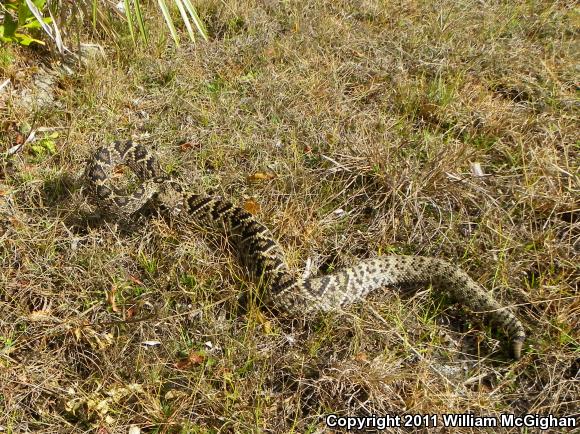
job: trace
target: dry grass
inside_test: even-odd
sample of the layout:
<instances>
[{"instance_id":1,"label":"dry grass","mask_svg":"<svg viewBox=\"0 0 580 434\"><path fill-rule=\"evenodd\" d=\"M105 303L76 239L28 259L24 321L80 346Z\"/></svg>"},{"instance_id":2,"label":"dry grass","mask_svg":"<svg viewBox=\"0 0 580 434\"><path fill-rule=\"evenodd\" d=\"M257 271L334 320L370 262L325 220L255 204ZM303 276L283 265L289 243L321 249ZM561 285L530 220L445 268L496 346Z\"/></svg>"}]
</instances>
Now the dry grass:
<instances>
[{"instance_id":1,"label":"dry grass","mask_svg":"<svg viewBox=\"0 0 580 434\"><path fill-rule=\"evenodd\" d=\"M1 148L13 147L22 126L57 128L56 152L33 150L30 145L0 162L0 425L5 432L125 432L132 423L147 432L325 432L323 415L473 413L485 416L532 413L578 416L578 325L580 310L578 295L579 206L577 60L572 2L448 2L436 7L427 2L270 2L205 0L197 2L214 41L175 51L161 38L146 49L134 50L128 42L107 48L107 56L76 75L59 79L54 102L45 108L21 107L17 97L37 70L29 52L2 48L3 77L12 77L13 97L3 96ZM289 265L299 271L310 257L315 271L327 272L368 256L397 252L439 256L455 261L517 312L530 332L522 360L510 361L502 336L481 322L481 318L427 290L380 292L344 315L330 315L306 321L283 319L251 305L247 311L238 308L237 298L256 289L216 236L151 219L131 225L92 218L77 181L85 160L99 144L132 137L156 149L165 168L193 186L243 203L251 199L259 205L258 218L271 228L285 248ZM249 183L249 175L273 171L276 178ZM487 177L472 176L473 163L479 163ZM452 432L476 432L466 427Z\"/></svg>"}]
</instances>

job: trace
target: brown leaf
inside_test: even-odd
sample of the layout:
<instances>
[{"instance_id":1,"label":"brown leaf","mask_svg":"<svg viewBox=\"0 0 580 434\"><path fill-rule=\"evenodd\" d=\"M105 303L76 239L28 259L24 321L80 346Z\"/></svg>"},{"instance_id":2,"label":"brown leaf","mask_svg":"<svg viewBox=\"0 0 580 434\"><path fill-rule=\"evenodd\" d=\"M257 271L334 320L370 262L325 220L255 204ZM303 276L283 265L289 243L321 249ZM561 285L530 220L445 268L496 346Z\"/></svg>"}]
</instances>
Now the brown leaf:
<instances>
[{"instance_id":1,"label":"brown leaf","mask_svg":"<svg viewBox=\"0 0 580 434\"><path fill-rule=\"evenodd\" d=\"M133 306L128 309L127 310L125 316L126 319L130 319L137 315L138 310L137 306Z\"/></svg>"},{"instance_id":2,"label":"brown leaf","mask_svg":"<svg viewBox=\"0 0 580 434\"><path fill-rule=\"evenodd\" d=\"M179 360L175 365L179 369L185 369L193 367L198 365L204 362L206 357L203 353L197 352L192 351L187 358Z\"/></svg>"},{"instance_id":3,"label":"brown leaf","mask_svg":"<svg viewBox=\"0 0 580 434\"><path fill-rule=\"evenodd\" d=\"M142 281L136 277L129 275L129 280L134 283L138 285L144 286L142 285L144 285Z\"/></svg>"},{"instance_id":4,"label":"brown leaf","mask_svg":"<svg viewBox=\"0 0 580 434\"><path fill-rule=\"evenodd\" d=\"M118 177L123 176L126 172L127 171L125 167L123 166L116 166L113 170L113 176Z\"/></svg>"},{"instance_id":5,"label":"brown leaf","mask_svg":"<svg viewBox=\"0 0 580 434\"><path fill-rule=\"evenodd\" d=\"M360 352L355 355L355 360L359 362L368 362L368 358L367 354L363 352Z\"/></svg>"},{"instance_id":6,"label":"brown leaf","mask_svg":"<svg viewBox=\"0 0 580 434\"><path fill-rule=\"evenodd\" d=\"M272 331L273 329L271 321L265 321L262 325L264 333L267 335L273 334L272 333Z\"/></svg>"},{"instance_id":7,"label":"brown leaf","mask_svg":"<svg viewBox=\"0 0 580 434\"><path fill-rule=\"evenodd\" d=\"M42 309L40 310L36 310L30 313L28 317L29 320L38 322L45 321L49 320L52 316L51 311L50 309Z\"/></svg>"},{"instance_id":8,"label":"brown leaf","mask_svg":"<svg viewBox=\"0 0 580 434\"><path fill-rule=\"evenodd\" d=\"M195 144L195 143L188 141L183 143L180 146L180 151L183 152L184 152L191 149L195 147L199 147L200 146Z\"/></svg>"},{"instance_id":9,"label":"brown leaf","mask_svg":"<svg viewBox=\"0 0 580 434\"><path fill-rule=\"evenodd\" d=\"M259 204L255 199L251 198L244 201L243 206L244 210L248 211L250 214L255 215L259 213L261 209L261 208Z\"/></svg>"},{"instance_id":10,"label":"brown leaf","mask_svg":"<svg viewBox=\"0 0 580 434\"><path fill-rule=\"evenodd\" d=\"M111 310L115 313L119 311L119 310L116 304L116 298L115 296L117 289L116 285L113 285L106 295L107 297L107 303L111 306Z\"/></svg>"},{"instance_id":11,"label":"brown leaf","mask_svg":"<svg viewBox=\"0 0 580 434\"><path fill-rule=\"evenodd\" d=\"M257 172L247 177L247 181L252 183L265 181L274 179L276 178L276 174L272 172Z\"/></svg>"},{"instance_id":12,"label":"brown leaf","mask_svg":"<svg viewBox=\"0 0 580 434\"><path fill-rule=\"evenodd\" d=\"M72 331L73 334L77 340L78 341L80 341L82 337L81 329L79 327L75 327Z\"/></svg>"}]
</instances>

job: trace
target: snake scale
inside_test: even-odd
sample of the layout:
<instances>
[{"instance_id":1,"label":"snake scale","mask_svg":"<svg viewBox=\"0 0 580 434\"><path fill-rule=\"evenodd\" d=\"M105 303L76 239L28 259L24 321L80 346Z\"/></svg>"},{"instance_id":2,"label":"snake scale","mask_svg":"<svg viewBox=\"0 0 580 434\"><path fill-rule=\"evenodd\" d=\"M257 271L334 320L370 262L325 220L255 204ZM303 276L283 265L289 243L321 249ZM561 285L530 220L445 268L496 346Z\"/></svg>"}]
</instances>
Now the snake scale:
<instances>
[{"instance_id":1,"label":"snake scale","mask_svg":"<svg viewBox=\"0 0 580 434\"><path fill-rule=\"evenodd\" d=\"M128 140L101 147L88 162L85 173L89 194L100 206L120 215L129 216L147 205L152 205L164 212L174 215L185 215L199 225L220 228L227 237L234 250L253 279L262 279L266 284L266 298L274 307L295 315L305 315L316 312L338 310L345 306L363 298L370 292L381 287L406 283L430 283L447 291L453 299L475 311L484 313L487 319L505 330L510 341L514 358L519 359L525 336L523 325L509 309L500 305L493 296L461 269L449 262L439 258L418 256L390 255L364 260L351 267L340 270L332 274L313 278L297 278L286 268L282 250L267 227L260 223L247 211L227 201L204 194L186 193L180 183L162 173L156 158L145 147ZM133 193L127 195L112 185L111 178L112 171L119 165L126 165L136 174L141 183Z\"/></svg>"}]
</instances>

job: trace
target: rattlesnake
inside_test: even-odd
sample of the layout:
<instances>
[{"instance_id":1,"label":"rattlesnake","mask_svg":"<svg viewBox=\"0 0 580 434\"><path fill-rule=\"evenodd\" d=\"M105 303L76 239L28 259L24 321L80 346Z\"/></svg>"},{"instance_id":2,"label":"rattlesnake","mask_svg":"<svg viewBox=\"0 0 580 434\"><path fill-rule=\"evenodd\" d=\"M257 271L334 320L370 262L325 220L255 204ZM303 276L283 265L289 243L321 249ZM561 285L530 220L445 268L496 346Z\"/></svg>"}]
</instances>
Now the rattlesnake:
<instances>
[{"instance_id":1,"label":"rattlesnake","mask_svg":"<svg viewBox=\"0 0 580 434\"><path fill-rule=\"evenodd\" d=\"M247 211L227 201L207 195L184 192L181 184L165 175L161 170L155 157L144 146L130 142L117 142L100 148L88 162L85 173L89 193L97 203L113 212L128 216L138 211L146 205L152 205L165 212L176 215L184 214L202 226L219 227L225 234L251 276L266 283L266 297L273 306L289 313L303 316L313 312L338 310L344 306L363 298L371 291L380 287L405 283L431 283L447 291L456 300L474 311L483 312L487 318L506 331L512 345L513 356L519 360L525 335L523 325L509 309L501 306L489 293L462 270L450 262L434 257L391 255L364 260L353 266L325 276L314 278L296 278L288 270L283 259L283 252L268 229L260 223ZM124 194L111 184L111 173L117 165L128 165L142 182L132 194Z\"/></svg>"}]
</instances>

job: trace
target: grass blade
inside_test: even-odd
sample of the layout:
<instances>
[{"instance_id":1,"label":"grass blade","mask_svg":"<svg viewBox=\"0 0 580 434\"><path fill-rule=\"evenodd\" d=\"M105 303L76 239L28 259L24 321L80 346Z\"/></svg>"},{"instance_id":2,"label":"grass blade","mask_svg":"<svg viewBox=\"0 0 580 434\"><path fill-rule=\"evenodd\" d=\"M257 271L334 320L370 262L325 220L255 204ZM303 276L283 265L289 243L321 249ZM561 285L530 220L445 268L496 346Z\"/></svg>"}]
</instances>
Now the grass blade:
<instances>
[{"instance_id":1,"label":"grass blade","mask_svg":"<svg viewBox=\"0 0 580 434\"><path fill-rule=\"evenodd\" d=\"M54 37L52 29L48 24L44 22L42 14L31 0L25 0L26 4L31 12L34 16L37 21L38 21L42 28L49 37L54 40Z\"/></svg>"},{"instance_id":2,"label":"grass blade","mask_svg":"<svg viewBox=\"0 0 580 434\"><path fill-rule=\"evenodd\" d=\"M148 42L148 38L144 23L143 17L141 11L140 4L139 0L134 0L135 10L134 10L138 26L139 26L139 30L143 38L146 43Z\"/></svg>"},{"instance_id":3,"label":"grass blade","mask_svg":"<svg viewBox=\"0 0 580 434\"><path fill-rule=\"evenodd\" d=\"M49 5L47 8L51 19L51 23L54 33L55 38L54 39L59 53L63 54L66 52L64 51L69 51L63 42L61 33L58 27L51 10Z\"/></svg>"},{"instance_id":4,"label":"grass blade","mask_svg":"<svg viewBox=\"0 0 580 434\"><path fill-rule=\"evenodd\" d=\"M183 0L183 4L184 3L198 31L206 42L209 40L208 36L207 31L195 8L192 4L190 0Z\"/></svg>"},{"instance_id":5,"label":"grass blade","mask_svg":"<svg viewBox=\"0 0 580 434\"><path fill-rule=\"evenodd\" d=\"M173 39L175 42L178 47L179 45L179 39L174 25L169 12L167 5L164 0L158 0L158 3L171 34Z\"/></svg>"},{"instance_id":6,"label":"grass blade","mask_svg":"<svg viewBox=\"0 0 580 434\"><path fill-rule=\"evenodd\" d=\"M195 37L190 21L189 23L189 18L181 0L174 0L179 10L181 16L187 29L187 31L191 40L195 42Z\"/></svg>"},{"instance_id":7,"label":"grass blade","mask_svg":"<svg viewBox=\"0 0 580 434\"><path fill-rule=\"evenodd\" d=\"M97 20L97 0L93 0L92 3L92 24L94 32L96 30Z\"/></svg>"},{"instance_id":8,"label":"grass blade","mask_svg":"<svg viewBox=\"0 0 580 434\"><path fill-rule=\"evenodd\" d=\"M133 26L131 10L131 5L129 0L124 0L124 10L130 34L134 45L136 45L136 40L134 31Z\"/></svg>"}]
</instances>

